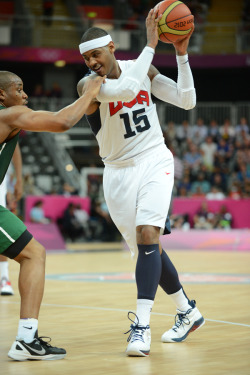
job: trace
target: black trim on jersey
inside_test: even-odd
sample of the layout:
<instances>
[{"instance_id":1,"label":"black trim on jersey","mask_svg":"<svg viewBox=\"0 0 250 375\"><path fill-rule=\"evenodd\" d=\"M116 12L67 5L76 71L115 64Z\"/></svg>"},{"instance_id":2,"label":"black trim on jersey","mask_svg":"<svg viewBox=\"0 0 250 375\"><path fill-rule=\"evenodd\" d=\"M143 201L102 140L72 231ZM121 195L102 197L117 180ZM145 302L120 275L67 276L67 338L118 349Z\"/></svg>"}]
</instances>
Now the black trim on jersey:
<instances>
[{"instance_id":1,"label":"black trim on jersey","mask_svg":"<svg viewBox=\"0 0 250 375\"><path fill-rule=\"evenodd\" d=\"M101 128L101 120L99 107L93 114L89 115L85 115L86 118L91 129L95 136L96 136L99 131Z\"/></svg>"},{"instance_id":2,"label":"black trim on jersey","mask_svg":"<svg viewBox=\"0 0 250 375\"><path fill-rule=\"evenodd\" d=\"M31 240L33 237L31 233L27 230L25 230L17 240L4 251L4 252L0 254L9 257L7 258L14 259L17 255L21 254L20 253Z\"/></svg>"}]
</instances>

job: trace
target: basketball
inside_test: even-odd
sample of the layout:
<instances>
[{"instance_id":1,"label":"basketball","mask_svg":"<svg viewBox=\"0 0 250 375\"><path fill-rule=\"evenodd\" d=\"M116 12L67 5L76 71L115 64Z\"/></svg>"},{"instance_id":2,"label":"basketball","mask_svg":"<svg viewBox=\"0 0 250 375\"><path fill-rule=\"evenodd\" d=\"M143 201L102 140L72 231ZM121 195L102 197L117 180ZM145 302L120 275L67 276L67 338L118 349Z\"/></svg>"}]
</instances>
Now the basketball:
<instances>
[{"instance_id":1,"label":"basketball","mask_svg":"<svg viewBox=\"0 0 250 375\"><path fill-rule=\"evenodd\" d=\"M183 39L191 30L191 26L193 22L194 18L190 10L183 2L174 0L166 0L161 2L159 8L159 14L162 14L162 17L158 23L158 30L159 40L165 43L172 43L177 42Z\"/></svg>"}]
</instances>

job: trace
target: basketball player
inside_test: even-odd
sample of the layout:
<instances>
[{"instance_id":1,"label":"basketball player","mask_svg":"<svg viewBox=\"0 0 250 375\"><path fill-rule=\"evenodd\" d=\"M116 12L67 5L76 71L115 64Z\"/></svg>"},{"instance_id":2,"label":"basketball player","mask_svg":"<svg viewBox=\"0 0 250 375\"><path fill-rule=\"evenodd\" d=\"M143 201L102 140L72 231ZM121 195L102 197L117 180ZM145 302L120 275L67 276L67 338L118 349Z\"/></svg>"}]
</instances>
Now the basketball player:
<instances>
[{"instance_id":1,"label":"basketball player","mask_svg":"<svg viewBox=\"0 0 250 375\"><path fill-rule=\"evenodd\" d=\"M14 260L20 264L19 287L21 302L20 317L17 336L8 354L9 357L19 361L23 361L28 359L45 360L60 359L65 357L67 351L52 346L38 337L38 317L44 288L45 268L45 248L33 238L21 220L4 207L0 205L0 253ZM0 70L0 184L2 183L18 141L20 129L31 131L63 132L75 125L83 116L93 97L97 95L104 78L100 77L90 81L82 96L72 104L55 113L46 111L33 111L26 107L28 97L23 90L23 84L21 79L13 73Z\"/></svg>"},{"instance_id":2,"label":"basketball player","mask_svg":"<svg viewBox=\"0 0 250 375\"><path fill-rule=\"evenodd\" d=\"M189 333L200 327L204 323L204 319L195 304L195 300L189 301L180 283L176 269L167 255L161 248L159 241L160 232L164 227L169 208L174 180L174 168L173 157L170 151L165 145L156 110L151 98L151 93L160 99L187 110L193 108L196 103L196 95L191 71L188 60L187 49L191 33L183 40L175 44L178 72L177 83L163 75L151 64L158 41L157 23L160 18L157 7L150 11L146 19L147 35L147 45L136 61L117 61L114 56L115 46L110 36L106 31L96 27L88 29L82 37L79 50L91 72L90 77L97 75L102 76L107 75L106 83L102 85L99 93L89 106L86 113L88 121L99 143L100 153L105 166L103 181L105 197L111 217L126 241L132 253L138 253L135 275L137 287L137 310L131 326L126 353L130 356L145 356L149 354L151 341L150 326L150 313L152 309L158 285L170 296L177 307L177 316L175 325L162 335L162 342L180 342L185 340ZM81 93L83 85L90 79L85 76L78 84L78 92Z\"/></svg>"},{"instance_id":3,"label":"basketball player","mask_svg":"<svg viewBox=\"0 0 250 375\"><path fill-rule=\"evenodd\" d=\"M16 181L14 191L14 198L17 202L21 199L22 195L22 160L20 148L18 144L17 145L13 155L12 161L15 171L16 177ZM14 292L11 283L9 279L8 258L0 254L0 295L5 296L14 295ZM0 205L6 207L7 183L7 174L0 186Z\"/></svg>"}]
</instances>

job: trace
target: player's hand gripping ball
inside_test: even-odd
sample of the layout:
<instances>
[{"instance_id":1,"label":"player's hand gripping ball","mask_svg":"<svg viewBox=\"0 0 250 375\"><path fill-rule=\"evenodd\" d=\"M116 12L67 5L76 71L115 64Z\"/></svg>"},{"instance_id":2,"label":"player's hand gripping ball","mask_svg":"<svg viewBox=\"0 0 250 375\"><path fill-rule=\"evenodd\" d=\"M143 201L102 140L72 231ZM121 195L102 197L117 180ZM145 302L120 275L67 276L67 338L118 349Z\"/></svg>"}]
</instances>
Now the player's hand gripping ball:
<instances>
[{"instance_id":1,"label":"player's hand gripping ball","mask_svg":"<svg viewBox=\"0 0 250 375\"><path fill-rule=\"evenodd\" d=\"M166 0L159 3L159 7L158 14L162 14L162 17L158 23L158 32L159 38L162 42L167 43L173 43L181 41L191 31L194 18L190 10L183 2L174 0Z\"/></svg>"}]
</instances>

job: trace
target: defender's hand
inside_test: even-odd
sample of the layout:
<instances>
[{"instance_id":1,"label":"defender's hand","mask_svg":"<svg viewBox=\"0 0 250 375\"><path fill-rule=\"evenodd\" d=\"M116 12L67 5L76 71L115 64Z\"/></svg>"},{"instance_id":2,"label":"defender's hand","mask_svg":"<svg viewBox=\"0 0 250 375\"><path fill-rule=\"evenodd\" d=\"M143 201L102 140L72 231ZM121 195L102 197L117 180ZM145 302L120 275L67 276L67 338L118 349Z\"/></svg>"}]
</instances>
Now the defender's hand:
<instances>
[{"instance_id":1,"label":"defender's hand","mask_svg":"<svg viewBox=\"0 0 250 375\"><path fill-rule=\"evenodd\" d=\"M84 85L83 89L82 94L87 94L93 97L94 98L97 96L100 90L101 85L105 82L106 76L106 75L102 77L100 76L90 76L89 78Z\"/></svg>"}]
</instances>

